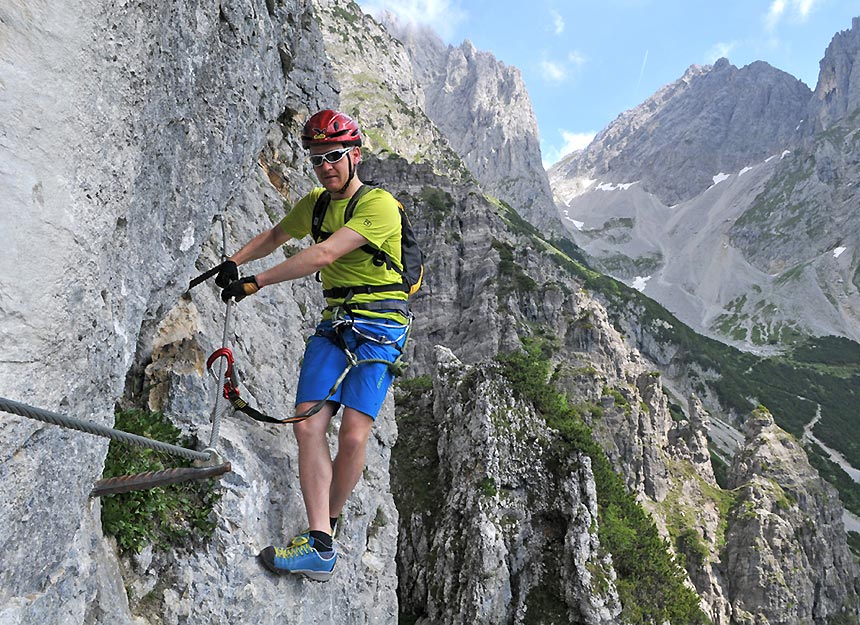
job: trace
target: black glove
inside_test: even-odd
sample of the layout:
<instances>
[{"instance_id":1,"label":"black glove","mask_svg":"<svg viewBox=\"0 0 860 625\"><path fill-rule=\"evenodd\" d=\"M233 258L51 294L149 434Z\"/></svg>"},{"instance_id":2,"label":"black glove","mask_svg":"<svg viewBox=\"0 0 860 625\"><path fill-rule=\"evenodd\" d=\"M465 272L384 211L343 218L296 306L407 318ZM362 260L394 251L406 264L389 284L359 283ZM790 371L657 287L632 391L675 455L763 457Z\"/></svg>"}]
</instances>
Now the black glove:
<instances>
[{"instance_id":1,"label":"black glove","mask_svg":"<svg viewBox=\"0 0 860 625\"><path fill-rule=\"evenodd\" d=\"M222 290L221 297L224 302L228 302L232 296L237 303L247 296L257 293L260 288L257 283L255 276L250 276L231 282L228 286Z\"/></svg>"},{"instance_id":2,"label":"black glove","mask_svg":"<svg viewBox=\"0 0 860 625\"><path fill-rule=\"evenodd\" d=\"M239 276L237 264L231 260L226 260L218 267L219 271L215 280L215 284L219 287L224 288L228 286L233 282L238 280Z\"/></svg>"}]
</instances>

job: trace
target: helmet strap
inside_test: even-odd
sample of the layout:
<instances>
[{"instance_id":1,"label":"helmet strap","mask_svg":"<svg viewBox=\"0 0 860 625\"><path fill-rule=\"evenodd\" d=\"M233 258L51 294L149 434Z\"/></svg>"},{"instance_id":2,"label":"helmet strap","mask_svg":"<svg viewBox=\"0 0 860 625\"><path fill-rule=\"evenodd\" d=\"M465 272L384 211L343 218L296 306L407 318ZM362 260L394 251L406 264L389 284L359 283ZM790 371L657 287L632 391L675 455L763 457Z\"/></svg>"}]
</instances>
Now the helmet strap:
<instances>
[{"instance_id":1,"label":"helmet strap","mask_svg":"<svg viewBox=\"0 0 860 625\"><path fill-rule=\"evenodd\" d=\"M351 155L352 154L347 154L348 161L349 165L349 172L347 180L343 186L338 192L338 196L344 193L351 182L355 174L355 169Z\"/></svg>"}]
</instances>

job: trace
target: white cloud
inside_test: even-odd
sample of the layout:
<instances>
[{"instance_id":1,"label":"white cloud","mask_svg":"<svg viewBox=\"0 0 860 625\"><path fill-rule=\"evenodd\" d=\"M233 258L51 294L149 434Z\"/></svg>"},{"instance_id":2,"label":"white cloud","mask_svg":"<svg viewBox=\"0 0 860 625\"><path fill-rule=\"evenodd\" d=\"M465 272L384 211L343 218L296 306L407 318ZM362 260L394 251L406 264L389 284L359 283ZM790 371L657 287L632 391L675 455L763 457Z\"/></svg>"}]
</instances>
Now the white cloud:
<instances>
[{"instance_id":1,"label":"white cloud","mask_svg":"<svg viewBox=\"0 0 860 625\"><path fill-rule=\"evenodd\" d=\"M587 57L577 51L573 51L568 54L568 61L573 65L578 67L584 65L587 61Z\"/></svg>"},{"instance_id":2,"label":"white cloud","mask_svg":"<svg viewBox=\"0 0 860 625\"><path fill-rule=\"evenodd\" d=\"M362 9L366 12L377 16L386 11L394 15L399 21L409 24L419 24L427 26L436 31L443 39L447 40L451 38L460 24L466 19L466 13L459 5L459 0L357 0Z\"/></svg>"},{"instance_id":3,"label":"white cloud","mask_svg":"<svg viewBox=\"0 0 860 625\"><path fill-rule=\"evenodd\" d=\"M553 23L554 34L559 35L563 33L565 28L565 23L563 17L556 10L551 10L551 14Z\"/></svg>"},{"instance_id":4,"label":"white cloud","mask_svg":"<svg viewBox=\"0 0 860 625\"><path fill-rule=\"evenodd\" d=\"M541 69L541 73L544 79L553 82L562 82L567 76L567 71L564 65L558 62L547 60L543 60L540 65Z\"/></svg>"},{"instance_id":5,"label":"white cloud","mask_svg":"<svg viewBox=\"0 0 860 625\"><path fill-rule=\"evenodd\" d=\"M559 130L563 144L560 148L550 145L542 149L542 155L544 167L547 168L560 160L565 156L575 151L583 149L589 145L594 138L596 134L595 132L577 133L564 130Z\"/></svg>"},{"instance_id":6,"label":"white cloud","mask_svg":"<svg viewBox=\"0 0 860 625\"><path fill-rule=\"evenodd\" d=\"M797 10L800 18L805 20L814 9L819 0L795 0L794 4L795 4Z\"/></svg>"},{"instance_id":7,"label":"white cloud","mask_svg":"<svg viewBox=\"0 0 860 625\"><path fill-rule=\"evenodd\" d=\"M569 77L571 66L575 69L580 67L587 63L587 58L576 50L568 53L567 57L563 60L552 60L544 58L540 63L540 68L541 76L545 81L559 83L564 81Z\"/></svg>"},{"instance_id":8,"label":"white cloud","mask_svg":"<svg viewBox=\"0 0 860 625\"><path fill-rule=\"evenodd\" d=\"M562 138L565 141L561 151L563 156L564 155L577 150L584 149L594 138L596 134L595 132L581 133L575 133L561 130Z\"/></svg>"},{"instance_id":9,"label":"white cloud","mask_svg":"<svg viewBox=\"0 0 860 625\"><path fill-rule=\"evenodd\" d=\"M769 32L773 32L783 18L789 18L799 22L804 22L823 0L772 0L767 13L764 18L765 29Z\"/></svg>"},{"instance_id":10,"label":"white cloud","mask_svg":"<svg viewBox=\"0 0 860 625\"><path fill-rule=\"evenodd\" d=\"M773 0L765 17L765 26L768 31L773 31L786 10L786 0Z\"/></svg>"},{"instance_id":11,"label":"white cloud","mask_svg":"<svg viewBox=\"0 0 860 625\"><path fill-rule=\"evenodd\" d=\"M712 64L721 58L728 58L732 50L736 48L737 44L736 42L718 42L705 54L705 62L708 64Z\"/></svg>"}]
</instances>

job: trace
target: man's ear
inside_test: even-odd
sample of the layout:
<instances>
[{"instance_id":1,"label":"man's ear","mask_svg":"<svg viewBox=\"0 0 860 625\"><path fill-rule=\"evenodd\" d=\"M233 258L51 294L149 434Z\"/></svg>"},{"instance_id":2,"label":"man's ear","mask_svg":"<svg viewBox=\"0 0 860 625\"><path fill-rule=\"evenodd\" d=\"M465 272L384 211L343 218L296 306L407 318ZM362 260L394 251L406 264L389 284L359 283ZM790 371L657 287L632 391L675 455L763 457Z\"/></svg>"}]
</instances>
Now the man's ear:
<instances>
[{"instance_id":1,"label":"man's ear","mask_svg":"<svg viewBox=\"0 0 860 625\"><path fill-rule=\"evenodd\" d=\"M359 146L354 146L352 155L353 159L353 162L357 164L361 161L361 147Z\"/></svg>"}]
</instances>

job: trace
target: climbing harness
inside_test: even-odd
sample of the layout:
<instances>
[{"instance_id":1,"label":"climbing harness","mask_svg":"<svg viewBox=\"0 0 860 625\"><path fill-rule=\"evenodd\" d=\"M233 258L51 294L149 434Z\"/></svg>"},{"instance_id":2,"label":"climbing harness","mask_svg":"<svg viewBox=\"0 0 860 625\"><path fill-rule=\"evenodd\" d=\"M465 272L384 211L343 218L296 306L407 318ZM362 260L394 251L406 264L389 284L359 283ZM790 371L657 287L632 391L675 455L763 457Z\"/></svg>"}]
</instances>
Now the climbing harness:
<instances>
[{"instance_id":1,"label":"climbing harness","mask_svg":"<svg viewBox=\"0 0 860 625\"><path fill-rule=\"evenodd\" d=\"M395 305L406 305L402 300L385 300L377 302L372 302L373 306L362 304L349 305L345 303L335 307L326 307L332 314L331 330L317 330L316 335L330 340L344 352L347 364L332 386L327 395L307 410L293 417L293 422L306 419L317 413L336 392L339 386L354 367L365 364L385 364L395 377L403 374L407 364L403 359L403 349L400 345L406 346L411 331L413 316L407 307L405 311L406 323L401 335L393 339L384 339L367 333L360 328L362 324L371 326L375 323L372 318L362 317L358 323L352 311L356 309L393 310L403 313L403 308ZM369 341L384 345L393 345L398 351L398 357L393 361L372 358L360 360L348 346L342 334L349 329L365 342ZM347 302L351 298L351 294L347 294Z\"/></svg>"},{"instance_id":2,"label":"climbing harness","mask_svg":"<svg viewBox=\"0 0 860 625\"><path fill-rule=\"evenodd\" d=\"M351 313L349 318L339 317L332 325L332 332L328 333L318 330L316 334L332 340L344 353L347 361L347 366L334 382L327 395L308 410L290 417L281 419L264 414L253 408L240 396L239 383L232 352L227 347L221 347L211 354L207 362L207 369L214 378L212 364L223 358L227 365L217 383L223 390L222 396L227 399L236 411L240 411L256 421L272 424L287 424L300 422L316 414L335 393L350 371L356 366L375 363L387 365L395 376L401 375L407 366L402 357L402 351L398 344L402 338L404 346L411 330L412 314L407 312L407 323L402 334L394 340L384 340L368 334L355 325L355 320ZM365 341L371 341L386 345L395 345L400 353L394 361L379 359L360 359L348 348L341 333L350 328ZM391 310L393 305L385 305L385 310ZM361 321L373 323L370 319L365 318ZM405 302L395 301L401 305ZM400 312L400 308L395 309Z\"/></svg>"}]
</instances>

